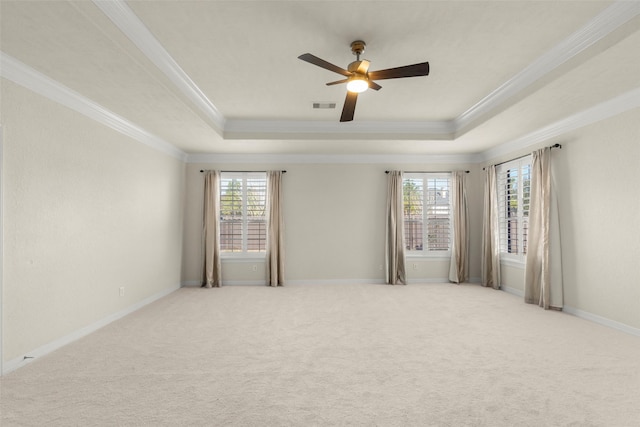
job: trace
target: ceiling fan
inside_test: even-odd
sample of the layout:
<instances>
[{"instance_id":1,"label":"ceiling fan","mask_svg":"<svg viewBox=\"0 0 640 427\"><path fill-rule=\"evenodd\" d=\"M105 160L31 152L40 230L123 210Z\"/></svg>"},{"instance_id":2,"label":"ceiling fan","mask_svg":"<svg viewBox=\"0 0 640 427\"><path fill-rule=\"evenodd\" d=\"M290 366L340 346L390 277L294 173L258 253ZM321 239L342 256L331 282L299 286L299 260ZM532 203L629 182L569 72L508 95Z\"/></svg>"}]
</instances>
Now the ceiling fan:
<instances>
[{"instance_id":1,"label":"ceiling fan","mask_svg":"<svg viewBox=\"0 0 640 427\"><path fill-rule=\"evenodd\" d=\"M349 64L346 70L319 58L309 53L302 54L298 58L302 60L342 75L347 78L340 80L327 83L327 85L331 85L347 83L347 93L340 120L340 122L345 122L353 120L356 103L358 94L370 88L377 91L382 87L372 80L402 78L406 77L427 76L429 73L429 63L425 62L411 65L369 72L370 61L366 60L360 60L360 55L365 49L365 41L357 40L351 43L351 49L357 60Z\"/></svg>"}]
</instances>

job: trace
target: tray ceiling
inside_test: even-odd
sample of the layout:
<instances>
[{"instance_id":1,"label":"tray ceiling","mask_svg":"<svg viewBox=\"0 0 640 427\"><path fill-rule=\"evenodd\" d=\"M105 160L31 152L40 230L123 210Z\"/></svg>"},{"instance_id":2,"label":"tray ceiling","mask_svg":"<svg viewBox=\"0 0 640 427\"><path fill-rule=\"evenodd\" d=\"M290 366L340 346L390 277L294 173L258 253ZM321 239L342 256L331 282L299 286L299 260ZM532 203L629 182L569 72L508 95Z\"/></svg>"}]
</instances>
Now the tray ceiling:
<instances>
[{"instance_id":1,"label":"tray ceiling","mask_svg":"<svg viewBox=\"0 0 640 427\"><path fill-rule=\"evenodd\" d=\"M418 1L111 1L36 1L1 1L2 53L50 78L187 153L342 154L431 154L480 153L638 88L640 71L640 9L636 2L583 1L478 1L468 2ZM371 61L372 70L428 61L432 69L428 77L378 81L384 89L360 94L353 123L338 123L345 94L344 85L325 86L340 76L296 59L306 51L344 68L355 59L348 45L358 38L368 43L363 57ZM335 102L336 109L312 109L313 102Z\"/></svg>"}]
</instances>

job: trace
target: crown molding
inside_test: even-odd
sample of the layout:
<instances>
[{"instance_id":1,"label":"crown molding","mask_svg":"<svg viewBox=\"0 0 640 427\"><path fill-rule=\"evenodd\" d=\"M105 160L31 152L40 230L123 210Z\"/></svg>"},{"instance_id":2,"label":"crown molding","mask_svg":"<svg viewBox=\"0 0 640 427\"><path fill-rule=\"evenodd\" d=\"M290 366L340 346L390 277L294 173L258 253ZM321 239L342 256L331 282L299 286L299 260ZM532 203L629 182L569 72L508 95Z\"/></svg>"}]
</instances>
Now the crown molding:
<instances>
[{"instance_id":1,"label":"crown molding","mask_svg":"<svg viewBox=\"0 0 640 427\"><path fill-rule=\"evenodd\" d=\"M0 73L2 77L86 116L137 141L185 162L187 154L160 138L151 134L139 126L116 114L56 81L33 69L12 57L0 51Z\"/></svg>"},{"instance_id":2,"label":"crown molding","mask_svg":"<svg viewBox=\"0 0 640 427\"><path fill-rule=\"evenodd\" d=\"M165 49L145 25L126 4L123 0L113 0L109 1L93 0L94 4L132 41L171 81L175 86L205 114L215 126L218 133L222 133L224 129L226 120L222 114Z\"/></svg>"},{"instance_id":3,"label":"crown molding","mask_svg":"<svg viewBox=\"0 0 640 427\"><path fill-rule=\"evenodd\" d=\"M518 138L480 153L448 155L349 155L241 154L187 154L169 143L52 79L38 72L10 56L0 51L0 76L84 115L137 141L188 163L214 163L237 164L280 163L291 164L295 163L344 164L408 164L415 163L438 164L473 164L483 162L545 141L568 132L620 114L640 106L640 87Z\"/></svg>"},{"instance_id":4,"label":"crown molding","mask_svg":"<svg viewBox=\"0 0 640 427\"><path fill-rule=\"evenodd\" d=\"M460 115L454 121L456 132L464 129L482 116L495 109L528 86L600 40L636 16L640 14L640 1L618 1L610 6L577 31L540 57L524 69L508 80Z\"/></svg>"},{"instance_id":5,"label":"crown molding","mask_svg":"<svg viewBox=\"0 0 640 427\"><path fill-rule=\"evenodd\" d=\"M369 139L387 139L391 136L395 139L446 140L452 140L456 129L452 121L398 122L379 122L363 121L342 123L338 122L316 121L280 121L274 120L270 121L258 120L227 120L224 135L225 139L244 139L249 135L270 135L277 134L280 139L297 138L334 138L358 136Z\"/></svg>"},{"instance_id":6,"label":"crown molding","mask_svg":"<svg viewBox=\"0 0 640 427\"><path fill-rule=\"evenodd\" d=\"M640 13L640 1L617 1L559 44L451 121L429 122L362 122L342 123L307 121L288 121L240 120L226 119L182 69L123 0L113 0L109 1L93 0L94 4L171 80L182 93L186 96L216 124L218 132L226 139L260 139L323 138L352 137L386 139L388 134L400 139L421 139L454 140L456 134L515 95L559 66L605 37Z\"/></svg>"},{"instance_id":7,"label":"crown molding","mask_svg":"<svg viewBox=\"0 0 640 427\"><path fill-rule=\"evenodd\" d=\"M258 154L191 154L187 156L186 163L255 164L355 164L410 164L414 163L433 164L477 164L533 146L569 132L621 114L636 108L640 108L640 87L558 121L515 139L479 153L444 155L294 155Z\"/></svg>"},{"instance_id":8,"label":"crown molding","mask_svg":"<svg viewBox=\"0 0 640 427\"><path fill-rule=\"evenodd\" d=\"M481 159L477 154L430 155L387 155L381 154L359 155L351 155L293 154L192 154L187 156L186 163L195 163L244 164L383 164L387 165L392 164L472 164L479 163Z\"/></svg>"},{"instance_id":9,"label":"crown molding","mask_svg":"<svg viewBox=\"0 0 640 427\"><path fill-rule=\"evenodd\" d=\"M292 139L336 139L340 138L448 140L455 140L455 133L481 115L494 108L525 87L640 14L640 2L618 1L606 9L587 24L453 121L429 122L361 122L339 123L319 121L290 121L226 120L122 0L106 1L92 0L173 82L176 86L199 106L218 126L225 138L234 139L259 135L259 139ZM12 57L0 51L0 76L74 110L146 145L189 163L334 163L367 164L412 163L449 164L479 163L544 141L570 131L619 114L640 105L640 89L634 90L523 136L480 153L453 155L299 155L187 154L169 143L52 79L36 71Z\"/></svg>"},{"instance_id":10,"label":"crown molding","mask_svg":"<svg viewBox=\"0 0 640 427\"><path fill-rule=\"evenodd\" d=\"M552 138L559 136L566 133L598 122L636 108L640 108L640 88L638 88L623 94L604 102L558 121L511 141L485 151L479 156L481 161L485 162L500 156L547 141Z\"/></svg>"}]
</instances>

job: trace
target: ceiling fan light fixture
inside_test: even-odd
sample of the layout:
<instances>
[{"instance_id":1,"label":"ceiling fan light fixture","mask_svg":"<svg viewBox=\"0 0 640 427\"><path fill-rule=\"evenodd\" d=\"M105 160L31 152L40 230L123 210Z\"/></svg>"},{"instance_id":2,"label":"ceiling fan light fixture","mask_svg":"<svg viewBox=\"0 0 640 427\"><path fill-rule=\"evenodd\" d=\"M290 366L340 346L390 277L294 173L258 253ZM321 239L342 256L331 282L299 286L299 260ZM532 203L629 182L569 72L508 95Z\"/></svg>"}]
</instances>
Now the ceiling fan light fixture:
<instances>
[{"instance_id":1,"label":"ceiling fan light fixture","mask_svg":"<svg viewBox=\"0 0 640 427\"><path fill-rule=\"evenodd\" d=\"M297 57L306 62L347 77L340 80L326 83L327 87L339 84L347 83L347 92L340 120L340 122L348 122L353 120L356 103L358 97L357 94L365 91L369 88L376 91L380 90L383 87L376 83L376 80L387 79L394 79L410 77L427 76L429 73L429 63L425 62L404 66L374 71L369 71L370 61L366 60L360 60L360 54L364 51L365 43L360 40L356 40L351 45L352 52L357 57L356 61L350 63L346 69L342 68L308 53L303 54Z\"/></svg>"},{"instance_id":2,"label":"ceiling fan light fixture","mask_svg":"<svg viewBox=\"0 0 640 427\"><path fill-rule=\"evenodd\" d=\"M363 77L359 76L355 76L351 78L347 84L347 90L351 92L358 93L363 92L367 90L369 86L368 81Z\"/></svg>"}]
</instances>

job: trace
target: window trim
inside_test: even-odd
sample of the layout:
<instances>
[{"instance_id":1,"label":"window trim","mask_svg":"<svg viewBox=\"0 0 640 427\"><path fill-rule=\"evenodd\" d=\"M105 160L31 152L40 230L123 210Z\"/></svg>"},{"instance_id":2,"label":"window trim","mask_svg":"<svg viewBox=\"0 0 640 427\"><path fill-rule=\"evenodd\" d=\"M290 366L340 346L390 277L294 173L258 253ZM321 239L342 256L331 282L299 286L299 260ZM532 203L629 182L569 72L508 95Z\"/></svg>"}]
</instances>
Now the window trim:
<instances>
[{"instance_id":1,"label":"window trim","mask_svg":"<svg viewBox=\"0 0 640 427\"><path fill-rule=\"evenodd\" d=\"M241 262L264 261L266 258L266 241L268 236L265 234L265 250L256 252L248 252L245 250L239 252L223 251L221 247L220 254L221 260L231 260ZM223 191L222 184L223 180L228 179L241 179L244 181L247 179L264 179L265 183L265 210L267 205L266 196L267 176L266 172L241 172L229 171L220 173L220 192L219 196L220 204L222 204L220 199ZM247 218L246 213L246 206L243 206L243 222L246 222ZM243 235L243 247L245 247L247 235ZM243 195L246 190L243 182ZM265 227L266 225L266 211L265 213Z\"/></svg>"},{"instance_id":2,"label":"window trim","mask_svg":"<svg viewBox=\"0 0 640 427\"><path fill-rule=\"evenodd\" d=\"M405 249L405 257L415 259L429 259L433 260L440 259L450 259L451 255L451 248L453 236L453 212L451 202L452 178L452 174L448 172L408 172L403 174L403 188L405 179L448 179L449 199L449 245L447 250L437 251L439 250L424 250L420 251ZM423 220L427 212L423 202ZM426 220L423 224L427 224ZM426 240L426 236L422 238Z\"/></svg>"}]
</instances>

